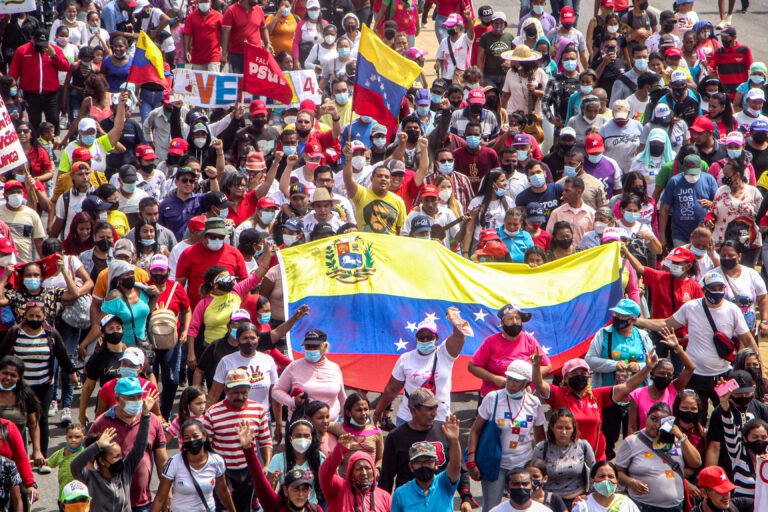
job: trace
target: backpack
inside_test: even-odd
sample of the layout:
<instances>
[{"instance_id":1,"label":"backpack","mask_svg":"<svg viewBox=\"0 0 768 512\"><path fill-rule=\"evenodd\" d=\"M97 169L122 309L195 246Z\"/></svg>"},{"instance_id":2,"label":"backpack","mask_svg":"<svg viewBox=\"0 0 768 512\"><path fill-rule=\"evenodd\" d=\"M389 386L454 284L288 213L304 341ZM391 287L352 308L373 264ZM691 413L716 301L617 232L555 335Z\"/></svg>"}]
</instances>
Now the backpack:
<instances>
[{"instance_id":1,"label":"backpack","mask_svg":"<svg viewBox=\"0 0 768 512\"><path fill-rule=\"evenodd\" d=\"M149 339L152 343L154 348L158 350L167 350L175 348L178 341L178 319L174 312L167 308L167 304L159 304L157 309L152 312L149 318L147 326L147 331ZM174 282L173 286L169 295L169 302L173 296L178 282Z\"/></svg>"}]
</instances>

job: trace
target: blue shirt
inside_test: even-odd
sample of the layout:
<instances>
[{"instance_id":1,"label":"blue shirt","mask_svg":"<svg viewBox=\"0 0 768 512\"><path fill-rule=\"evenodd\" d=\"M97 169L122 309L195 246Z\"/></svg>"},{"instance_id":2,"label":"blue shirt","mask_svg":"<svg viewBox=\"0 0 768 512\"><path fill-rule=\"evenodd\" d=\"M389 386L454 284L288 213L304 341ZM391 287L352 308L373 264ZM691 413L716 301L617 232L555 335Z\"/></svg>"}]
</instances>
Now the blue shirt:
<instances>
[{"instance_id":1,"label":"blue shirt","mask_svg":"<svg viewBox=\"0 0 768 512\"><path fill-rule=\"evenodd\" d=\"M707 210L700 205L699 200L704 199L713 200L718 188L715 178L706 172L702 172L698 181L694 184L688 183L685 179L685 175L679 174L672 177L667 184L661 197L661 202L672 207L671 224L672 235L673 239L688 241L692 231L703 222Z\"/></svg>"},{"instance_id":2,"label":"blue shirt","mask_svg":"<svg viewBox=\"0 0 768 512\"><path fill-rule=\"evenodd\" d=\"M108 33L112 34L113 32L117 31L117 25L121 23L127 23L129 19L128 15L119 7L116 0L114 0L105 5L101 14L102 21Z\"/></svg>"},{"instance_id":3,"label":"blue shirt","mask_svg":"<svg viewBox=\"0 0 768 512\"><path fill-rule=\"evenodd\" d=\"M516 263L523 263L526 250L534 245L531 235L525 230L521 229L512 237L506 233L503 226L496 229L497 233L506 246L510 254L512 261Z\"/></svg>"},{"instance_id":4,"label":"blue shirt","mask_svg":"<svg viewBox=\"0 0 768 512\"><path fill-rule=\"evenodd\" d=\"M183 240L185 231L191 218L197 215L203 214L202 200L205 194L200 194L194 195L185 201L179 198L176 192L173 195L163 200L159 206L159 223L172 231L177 240Z\"/></svg>"},{"instance_id":5,"label":"blue shirt","mask_svg":"<svg viewBox=\"0 0 768 512\"><path fill-rule=\"evenodd\" d=\"M391 512L405 512L411 510L422 512L451 512L453 508L453 497L458 485L458 478L455 483L451 483L446 470L435 476L427 493L422 489L414 479L396 489L392 496Z\"/></svg>"},{"instance_id":6,"label":"blue shirt","mask_svg":"<svg viewBox=\"0 0 768 512\"><path fill-rule=\"evenodd\" d=\"M515 205L524 209L529 203L536 202L541 203L545 210L545 225L552 211L560 205L563 188L563 184L547 184L547 189L541 193L534 192L532 188L527 188L518 194L515 199Z\"/></svg>"},{"instance_id":7,"label":"blue shirt","mask_svg":"<svg viewBox=\"0 0 768 512\"><path fill-rule=\"evenodd\" d=\"M361 142L369 149L373 146L370 137L372 127L377 123L373 122L366 124L364 123L358 118L351 122L351 129L352 135L351 140L356 140ZM340 143L342 149L348 141L348 137L350 129L350 124L348 124L343 128Z\"/></svg>"}]
</instances>

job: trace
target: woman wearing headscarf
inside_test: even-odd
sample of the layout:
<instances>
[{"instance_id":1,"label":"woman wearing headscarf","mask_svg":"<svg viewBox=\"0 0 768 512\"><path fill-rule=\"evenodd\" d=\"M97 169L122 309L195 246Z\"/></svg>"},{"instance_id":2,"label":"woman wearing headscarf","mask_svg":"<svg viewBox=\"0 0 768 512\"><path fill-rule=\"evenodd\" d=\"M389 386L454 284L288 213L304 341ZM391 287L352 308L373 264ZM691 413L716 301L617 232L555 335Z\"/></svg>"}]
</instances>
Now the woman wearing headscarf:
<instances>
[{"instance_id":1,"label":"woman wearing headscarf","mask_svg":"<svg viewBox=\"0 0 768 512\"><path fill-rule=\"evenodd\" d=\"M520 34L513 41L513 47L524 44L530 48L535 49L536 44L541 38L545 36L543 29L540 22L537 18L531 16L524 20L521 27Z\"/></svg>"},{"instance_id":2,"label":"woman wearing headscarf","mask_svg":"<svg viewBox=\"0 0 768 512\"><path fill-rule=\"evenodd\" d=\"M631 172L636 171L645 177L647 182L647 191L652 197L655 187L655 180L663 165L674 160L674 156L667 131L660 128L654 128L649 133L646 146L640 154L636 157L629 170Z\"/></svg>"},{"instance_id":3,"label":"woman wearing headscarf","mask_svg":"<svg viewBox=\"0 0 768 512\"><path fill-rule=\"evenodd\" d=\"M643 151L648 143L648 138L652 129L659 128L666 132L670 141L672 152L677 153L682 146L690 142L689 126L681 119L676 118L669 106L665 103L658 103L653 109L651 121L644 126L640 139L640 145L637 151ZM645 116L649 116L647 110Z\"/></svg>"},{"instance_id":4,"label":"woman wearing headscarf","mask_svg":"<svg viewBox=\"0 0 768 512\"><path fill-rule=\"evenodd\" d=\"M717 49L721 46L715 34L714 28L711 22L704 20L694 24L692 28L696 32L697 48L703 55L707 62L707 66L712 70L712 59Z\"/></svg>"}]
</instances>

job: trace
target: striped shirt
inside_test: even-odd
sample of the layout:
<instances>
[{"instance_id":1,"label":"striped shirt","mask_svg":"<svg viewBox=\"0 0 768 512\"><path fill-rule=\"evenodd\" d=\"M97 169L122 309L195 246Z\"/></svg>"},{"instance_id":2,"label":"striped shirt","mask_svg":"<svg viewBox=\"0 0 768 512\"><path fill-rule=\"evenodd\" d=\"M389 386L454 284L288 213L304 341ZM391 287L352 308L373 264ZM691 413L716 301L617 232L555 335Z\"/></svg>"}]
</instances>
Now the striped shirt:
<instances>
[{"instance_id":1,"label":"striped shirt","mask_svg":"<svg viewBox=\"0 0 768 512\"><path fill-rule=\"evenodd\" d=\"M24 377L25 381L31 386L47 384L51 382L51 358L53 357L47 335L43 328L38 335L28 335L23 328L19 328L16 340L13 345L13 354L21 358L24 362L26 366Z\"/></svg>"},{"instance_id":2,"label":"striped shirt","mask_svg":"<svg viewBox=\"0 0 768 512\"><path fill-rule=\"evenodd\" d=\"M730 407L728 411L721 410L722 418L724 439L729 457L731 462L732 472L732 480L736 487L733 494L734 497L753 497L755 490L755 481L754 477L755 473L751 458L744 443L741 428L736 428L732 411Z\"/></svg>"},{"instance_id":3,"label":"striped shirt","mask_svg":"<svg viewBox=\"0 0 768 512\"><path fill-rule=\"evenodd\" d=\"M240 421L244 419L250 422L251 427L255 429L255 438L258 442L259 448L272 446L267 415L262 406L256 401L248 399L243 409L233 409L225 398L211 407L204 415L202 419L213 449L225 459L227 469L243 469L247 467L246 461L236 428Z\"/></svg>"}]
</instances>

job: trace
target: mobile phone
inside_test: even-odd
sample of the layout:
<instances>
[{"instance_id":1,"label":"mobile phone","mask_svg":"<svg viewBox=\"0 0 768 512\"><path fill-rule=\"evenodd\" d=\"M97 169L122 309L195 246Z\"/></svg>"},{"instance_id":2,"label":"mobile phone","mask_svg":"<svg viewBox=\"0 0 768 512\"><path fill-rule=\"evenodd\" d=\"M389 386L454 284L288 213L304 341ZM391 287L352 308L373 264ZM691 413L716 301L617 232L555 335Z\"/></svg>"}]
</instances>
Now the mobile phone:
<instances>
[{"instance_id":1,"label":"mobile phone","mask_svg":"<svg viewBox=\"0 0 768 512\"><path fill-rule=\"evenodd\" d=\"M726 382L715 387L715 392L717 393L718 397L722 397L731 392L739 388L739 385L735 379L731 379Z\"/></svg>"}]
</instances>

